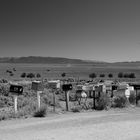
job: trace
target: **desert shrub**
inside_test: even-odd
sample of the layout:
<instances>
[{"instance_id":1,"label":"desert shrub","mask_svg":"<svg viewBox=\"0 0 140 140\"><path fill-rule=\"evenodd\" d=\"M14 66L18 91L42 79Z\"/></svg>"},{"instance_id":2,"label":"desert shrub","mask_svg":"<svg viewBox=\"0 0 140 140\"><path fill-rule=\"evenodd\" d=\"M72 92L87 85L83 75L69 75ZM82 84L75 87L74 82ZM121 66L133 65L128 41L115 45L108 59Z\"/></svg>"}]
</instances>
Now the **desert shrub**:
<instances>
[{"instance_id":1,"label":"desert shrub","mask_svg":"<svg viewBox=\"0 0 140 140\"><path fill-rule=\"evenodd\" d=\"M105 74L100 74L100 77L105 77Z\"/></svg>"},{"instance_id":2,"label":"desert shrub","mask_svg":"<svg viewBox=\"0 0 140 140\"><path fill-rule=\"evenodd\" d=\"M2 113L1 115L0 113L0 121L5 120L7 120L9 118L7 114Z\"/></svg>"},{"instance_id":3,"label":"desert shrub","mask_svg":"<svg viewBox=\"0 0 140 140\"><path fill-rule=\"evenodd\" d=\"M62 73L61 76L64 77L66 76L66 73Z\"/></svg>"},{"instance_id":4,"label":"desert shrub","mask_svg":"<svg viewBox=\"0 0 140 140\"><path fill-rule=\"evenodd\" d=\"M65 94L66 93L62 92L58 95L60 101L65 101ZM70 99L71 101L71 96Z\"/></svg>"},{"instance_id":5,"label":"desert shrub","mask_svg":"<svg viewBox=\"0 0 140 140\"><path fill-rule=\"evenodd\" d=\"M9 96L9 85L0 85L0 95L7 96Z\"/></svg>"},{"instance_id":6,"label":"desert shrub","mask_svg":"<svg viewBox=\"0 0 140 140\"><path fill-rule=\"evenodd\" d=\"M26 72L22 73L20 77L23 78L27 77L26 76L26 73L24 73Z\"/></svg>"},{"instance_id":7,"label":"desert shrub","mask_svg":"<svg viewBox=\"0 0 140 140\"><path fill-rule=\"evenodd\" d=\"M110 78L114 77L113 76L113 74L109 73L108 76Z\"/></svg>"},{"instance_id":8,"label":"desert shrub","mask_svg":"<svg viewBox=\"0 0 140 140\"><path fill-rule=\"evenodd\" d=\"M16 115L13 108L8 108L10 107L6 108L6 107L0 110L0 121L9 119L13 118L17 118L17 113Z\"/></svg>"},{"instance_id":9,"label":"desert shrub","mask_svg":"<svg viewBox=\"0 0 140 140\"><path fill-rule=\"evenodd\" d=\"M93 109L93 99L87 99L86 104L86 110Z\"/></svg>"},{"instance_id":10,"label":"desert shrub","mask_svg":"<svg viewBox=\"0 0 140 140\"><path fill-rule=\"evenodd\" d=\"M125 78L129 78L129 73L124 73L123 77Z\"/></svg>"},{"instance_id":11,"label":"desert shrub","mask_svg":"<svg viewBox=\"0 0 140 140\"><path fill-rule=\"evenodd\" d=\"M80 112L82 110L81 106L75 106L71 108L71 111L75 113Z\"/></svg>"},{"instance_id":12,"label":"desert shrub","mask_svg":"<svg viewBox=\"0 0 140 140\"><path fill-rule=\"evenodd\" d=\"M16 71L15 67L14 69L13 67L13 71Z\"/></svg>"},{"instance_id":13,"label":"desert shrub","mask_svg":"<svg viewBox=\"0 0 140 140\"><path fill-rule=\"evenodd\" d=\"M10 70L6 70L7 73L11 74L13 72Z\"/></svg>"},{"instance_id":14,"label":"desert shrub","mask_svg":"<svg viewBox=\"0 0 140 140\"><path fill-rule=\"evenodd\" d=\"M118 95L116 96L114 96L113 99L113 107L117 107L122 108L126 106L127 100L126 96Z\"/></svg>"},{"instance_id":15,"label":"desert shrub","mask_svg":"<svg viewBox=\"0 0 140 140\"><path fill-rule=\"evenodd\" d=\"M18 99L18 107L21 108L25 106L30 105L30 107L32 103L33 105L33 107L36 102L37 98L38 97L30 97L30 98L22 96L19 96Z\"/></svg>"},{"instance_id":16,"label":"desert shrub","mask_svg":"<svg viewBox=\"0 0 140 140\"><path fill-rule=\"evenodd\" d=\"M130 73L129 76L129 78L136 78L135 73Z\"/></svg>"},{"instance_id":17,"label":"desert shrub","mask_svg":"<svg viewBox=\"0 0 140 140\"><path fill-rule=\"evenodd\" d=\"M0 82L1 83L7 83L9 82L5 79L1 79Z\"/></svg>"},{"instance_id":18,"label":"desert shrub","mask_svg":"<svg viewBox=\"0 0 140 140\"><path fill-rule=\"evenodd\" d=\"M0 116L0 121L5 120L12 118L15 118L15 116L14 112L10 113L12 112L8 113L1 113Z\"/></svg>"},{"instance_id":19,"label":"desert shrub","mask_svg":"<svg viewBox=\"0 0 140 140\"><path fill-rule=\"evenodd\" d=\"M76 95L75 91L71 91L73 92L70 92L69 97L69 101L76 101ZM60 91L58 96L59 100L64 101L65 101L65 93L66 92Z\"/></svg>"},{"instance_id":20,"label":"desert shrub","mask_svg":"<svg viewBox=\"0 0 140 140\"><path fill-rule=\"evenodd\" d=\"M118 73L118 78L123 78L123 73L121 72Z\"/></svg>"},{"instance_id":21,"label":"desert shrub","mask_svg":"<svg viewBox=\"0 0 140 140\"><path fill-rule=\"evenodd\" d=\"M90 73L92 74L89 74L89 78L92 78L93 79L97 77L98 76L94 73Z\"/></svg>"},{"instance_id":22,"label":"desert shrub","mask_svg":"<svg viewBox=\"0 0 140 140\"><path fill-rule=\"evenodd\" d=\"M96 106L96 110L100 110L109 109L107 108L111 106L111 101L108 95L103 93L99 99Z\"/></svg>"},{"instance_id":23,"label":"desert shrub","mask_svg":"<svg viewBox=\"0 0 140 140\"><path fill-rule=\"evenodd\" d=\"M32 97L36 97L37 95L35 91L31 90L31 85L26 85L28 86L24 86L24 90L23 95L25 97L29 97L27 98Z\"/></svg>"},{"instance_id":24,"label":"desert shrub","mask_svg":"<svg viewBox=\"0 0 140 140\"><path fill-rule=\"evenodd\" d=\"M69 95L69 100L72 101L76 101L76 97L74 92L71 92ZM64 100L65 100L65 99L64 98Z\"/></svg>"},{"instance_id":25,"label":"desert shrub","mask_svg":"<svg viewBox=\"0 0 140 140\"><path fill-rule=\"evenodd\" d=\"M35 111L33 115L35 117L45 117L47 112L46 111L46 107L41 107L41 108Z\"/></svg>"},{"instance_id":26,"label":"desert shrub","mask_svg":"<svg viewBox=\"0 0 140 140\"><path fill-rule=\"evenodd\" d=\"M136 78L135 73L124 73L120 72L119 74L118 72L118 77L120 78L124 78L122 77L127 78Z\"/></svg>"},{"instance_id":27,"label":"desert shrub","mask_svg":"<svg viewBox=\"0 0 140 140\"><path fill-rule=\"evenodd\" d=\"M6 110L8 109L4 109L4 111L0 111L0 121L9 119L14 118L16 118L27 117L29 114L28 115L26 111L22 109L23 110L17 110L19 111L15 114L13 107L12 109L8 110L10 109Z\"/></svg>"},{"instance_id":28,"label":"desert shrub","mask_svg":"<svg viewBox=\"0 0 140 140\"><path fill-rule=\"evenodd\" d=\"M135 104L136 99L136 95L134 91L133 93L131 93L129 97L129 101L131 104Z\"/></svg>"},{"instance_id":29,"label":"desert shrub","mask_svg":"<svg viewBox=\"0 0 140 140\"><path fill-rule=\"evenodd\" d=\"M35 74L33 73L28 73L26 77L29 78L34 78L35 76Z\"/></svg>"},{"instance_id":30,"label":"desert shrub","mask_svg":"<svg viewBox=\"0 0 140 140\"><path fill-rule=\"evenodd\" d=\"M42 98L43 103L47 104L51 106L54 106L54 97L52 92L48 91L44 91L44 94ZM60 106L59 101L58 95L55 95L55 106L59 107Z\"/></svg>"},{"instance_id":31,"label":"desert shrub","mask_svg":"<svg viewBox=\"0 0 140 140\"><path fill-rule=\"evenodd\" d=\"M15 75L12 73L10 73L11 78L13 76Z\"/></svg>"},{"instance_id":32,"label":"desert shrub","mask_svg":"<svg viewBox=\"0 0 140 140\"><path fill-rule=\"evenodd\" d=\"M0 108L5 107L12 106L13 105L13 101L12 98L5 96L0 96Z\"/></svg>"},{"instance_id":33,"label":"desert shrub","mask_svg":"<svg viewBox=\"0 0 140 140\"><path fill-rule=\"evenodd\" d=\"M36 76L38 78L42 77L41 76L41 74L37 73Z\"/></svg>"}]
</instances>

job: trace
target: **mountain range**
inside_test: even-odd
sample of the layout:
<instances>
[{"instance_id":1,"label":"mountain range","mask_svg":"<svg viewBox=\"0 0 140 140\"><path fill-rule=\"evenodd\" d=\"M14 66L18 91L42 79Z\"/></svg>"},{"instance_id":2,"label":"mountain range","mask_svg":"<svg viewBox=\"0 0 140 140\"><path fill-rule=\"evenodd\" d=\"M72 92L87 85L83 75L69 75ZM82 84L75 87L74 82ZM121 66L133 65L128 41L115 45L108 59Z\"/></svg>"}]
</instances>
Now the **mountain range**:
<instances>
[{"instance_id":1,"label":"mountain range","mask_svg":"<svg viewBox=\"0 0 140 140\"><path fill-rule=\"evenodd\" d=\"M73 59L68 58L56 57L47 57L33 56L29 56L27 57L6 57L0 58L0 63L35 63L50 64L86 64L99 63L103 63L105 62L93 61L89 60Z\"/></svg>"},{"instance_id":2,"label":"mountain range","mask_svg":"<svg viewBox=\"0 0 140 140\"><path fill-rule=\"evenodd\" d=\"M109 65L113 66L117 65L121 66L119 65L125 66L129 65L134 66L140 66L140 61L124 62L117 62L111 63L107 62L95 61L89 60L73 59L68 58L56 57L49 57L33 56L29 56L27 57L1 57L0 59L0 63L35 63L39 64L37 63L48 64L91 64L96 65L96 64L100 65L98 64L103 65Z\"/></svg>"}]
</instances>

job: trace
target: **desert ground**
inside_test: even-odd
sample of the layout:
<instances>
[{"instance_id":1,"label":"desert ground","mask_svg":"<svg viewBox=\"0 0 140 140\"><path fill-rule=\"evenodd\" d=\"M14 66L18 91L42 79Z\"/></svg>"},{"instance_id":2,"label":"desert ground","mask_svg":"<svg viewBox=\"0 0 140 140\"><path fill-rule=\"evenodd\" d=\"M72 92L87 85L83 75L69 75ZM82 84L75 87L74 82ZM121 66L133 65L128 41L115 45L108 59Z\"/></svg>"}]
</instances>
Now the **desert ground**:
<instances>
[{"instance_id":1,"label":"desert ground","mask_svg":"<svg viewBox=\"0 0 140 140\"><path fill-rule=\"evenodd\" d=\"M140 109L138 108L127 108L123 109L119 109L106 111L97 111L87 112L77 113L55 114L51 115L44 118L35 118L21 119L4 121L0 122L0 140L139 140L140 138Z\"/></svg>"},{"instance_id":2,"label":"desert ground","mask_svg":"<svg viewBox=\"0 0 140 140\"><path fill-rule=\"evenodd\" d=\"M129 63L124 65L114 64L100 64L96 65L88 64L74 64L70 65L66 64L23 64L17 63L19 64L9 63L0 63L0 77L8 80L21 80L26 79L20 77L22 73L39 73L41 74L41 78L46 79L59 79L63 77L61 75L64 71L66 74L66 78L70 77L73 78L77 79L79 78L83 79L87 79L89 78L89 74L93 73L93 72L97 74L97 76L98 78L100 74L105 74L105 77L103 78L107 79L108 77L107 75L110 73L114 74L113 75L113 80L114 78L116 79L119 72L122 72L127 73L125 72L132 73L130 72L135 73L136 77L136 79L140 80L140 76L139 65L130 65ZM11 77L6 71L8 70L13 71L13 73L13 74ZM14 69L17 71L14 71L12 70Z\"/></svg>"}]
</instances>

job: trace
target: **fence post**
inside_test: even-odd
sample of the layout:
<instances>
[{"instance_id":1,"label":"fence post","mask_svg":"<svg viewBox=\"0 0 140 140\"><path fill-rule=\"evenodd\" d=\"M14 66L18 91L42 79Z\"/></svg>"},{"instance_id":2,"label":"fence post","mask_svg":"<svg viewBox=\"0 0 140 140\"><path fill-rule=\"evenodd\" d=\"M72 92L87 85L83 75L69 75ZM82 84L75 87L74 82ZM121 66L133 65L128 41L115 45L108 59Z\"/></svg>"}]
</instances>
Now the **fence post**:
<instances>
[{"instance_id":1,"label":"fence post","mask_svg":"<svg viewBox=\"0 0 140 140\"><path fill-rule=\"evenodd\" d=\"M136 90L136 107L138 103L137 96L137 88Z\"/></svg>"},{"instance_id":2,"label":"fence post","mask_svg":"<svg viewBox=\"0 0 140 140\"><path fill-rule=\"evenodd\" d=\"M18 99L17 95L14 95L14 107L15 115L17 112L17 97Z\"/></svg>"},{"instance_id":3,"label":"fence post","mask_svg":"<svg viewBox=\"0 0 140 140\"><path fill-rule=\"evenodd\" d=\"M41 104L40 95L41 91L37 91L37 95L38 107L39 111L40 110Z\"/></svg>"},{"instance_id":4,"label":"fence post","mask_svg":"<svg viewBox=\"0 0 140 140\"><path fill-rule=\"evenodd\" d=\"M69 91L65 91L65 95L66 103L66 111L69 111Z\"/></svg>"},{"instance_id":5,"label":"fence post","mask_svg":"<svg viewBox=\"0 0 140 140\"><path fill-rule=\"evenodd\" d=\"M56 105L55 100L55 92L53 90L53 103L54 107L53 105L53 110L55 113L55 103Z\"/></svg>"}]
</instances>

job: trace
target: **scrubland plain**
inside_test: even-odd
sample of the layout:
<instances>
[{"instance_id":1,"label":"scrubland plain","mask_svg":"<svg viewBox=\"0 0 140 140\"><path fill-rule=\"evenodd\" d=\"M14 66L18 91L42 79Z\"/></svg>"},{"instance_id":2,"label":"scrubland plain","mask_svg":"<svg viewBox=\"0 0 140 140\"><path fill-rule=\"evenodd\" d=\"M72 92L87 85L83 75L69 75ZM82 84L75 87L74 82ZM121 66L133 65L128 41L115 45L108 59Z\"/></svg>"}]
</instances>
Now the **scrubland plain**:
<instances>
[{"instance_id":1,"label":"scrubland plain","mask_svg":"<svg viewBox=\"0 0 140 140\"><path fill-rule=\"evenodd\" d=\"M129 63L127 64L121 65L123 64L107 64L109 63L101 64L100 63L96 65L92 64L30 64L10 63L0 63L0 76L1 80L3 78L9 80L17 80L24 79L20 77L23 72L28 73L39 73L41 74L41 78L46 79L57 79L62 78L61 74L65 72L66 74L66 78L74 78L87 79L89 78L89 74L94 72L95 74L96 72L97 78L98 78L100 74L105 74L105 79L109 79L108 76L109 72L113 74L113 79L114 79L118 78L118 74L119 72L130 73L135 73L136 78L135 79L135 80L139 80L140 78L140 67L137 65L129 65ZM12 71L13 75L12 76L8 73L6 71L8 70Z\"/></svg>"}]
</instances>

